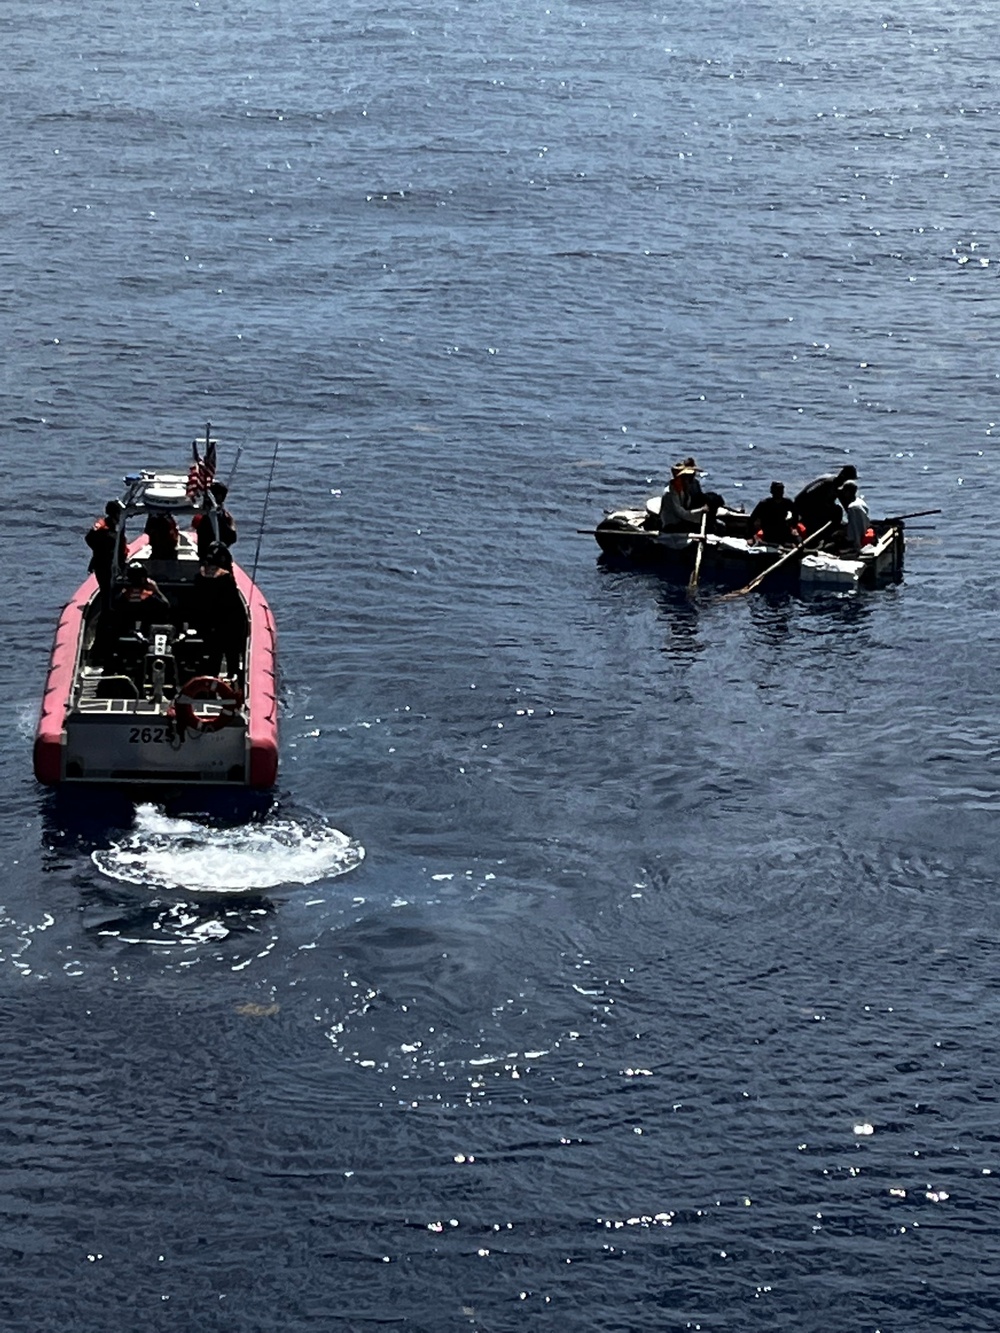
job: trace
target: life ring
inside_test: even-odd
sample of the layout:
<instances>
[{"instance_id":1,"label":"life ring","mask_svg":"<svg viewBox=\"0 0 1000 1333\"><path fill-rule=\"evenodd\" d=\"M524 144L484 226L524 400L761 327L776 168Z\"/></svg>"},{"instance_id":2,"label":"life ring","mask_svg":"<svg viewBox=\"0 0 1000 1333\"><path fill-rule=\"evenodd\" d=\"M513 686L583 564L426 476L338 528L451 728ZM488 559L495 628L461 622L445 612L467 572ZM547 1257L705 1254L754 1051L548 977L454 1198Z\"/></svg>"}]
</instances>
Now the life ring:
<instances>
[{"instance_id":1,"label":"life ring","mask_svg":"<svg viewBox=\"0 0 1000 1333\"><path fill-rule=\"evenodd\" d=\"M191 679L183 688L175 700L174 713L178 727L181 731L189 729L201 732L214 732L231 723L236 710L243 702L242 693L225 680L218 677L208 676L199 676ZM195 705L204 699L222 704L222 711L217 713L199 713Z\"/></svg>"}]
</instances>

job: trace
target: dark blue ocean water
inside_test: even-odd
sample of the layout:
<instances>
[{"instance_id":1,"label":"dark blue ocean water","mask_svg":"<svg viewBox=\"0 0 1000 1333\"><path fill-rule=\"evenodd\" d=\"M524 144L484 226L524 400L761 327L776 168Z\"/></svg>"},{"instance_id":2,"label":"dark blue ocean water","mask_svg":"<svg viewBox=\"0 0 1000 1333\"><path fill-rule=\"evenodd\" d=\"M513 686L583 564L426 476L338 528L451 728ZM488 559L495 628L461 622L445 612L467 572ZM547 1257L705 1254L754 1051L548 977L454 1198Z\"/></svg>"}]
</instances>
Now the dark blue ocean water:
<instances>
[{"instance_id":1,"label":"dark blue ocean water","mask_svg":"<svg viewBox=\"0 0 1000 1333\"><path fill-rule=\"evenodd\" d=\"M1000 937L996 826L1000 797L993 668L1000 615L991 548L998 462L997 13L993 6L734 3L368 4L243 0L5 3L0 270L4 613L0 844L0 1328L13 1331L304 1330L926 1333L997 1329L1000 1318ZM279 448L257 572L279 622L284 706L280 784L272 807L236 820L190 805L52 800L31 777L30 746L55 618L86 569L82 535L128 470L181 465L208 420L230 465L243 564L253 566L275 445ZM853 461L874 514L942 508L912 529L903 583L859 596L766 594L731 603L601 565L587 530L607 508L640 501L690 452L733 504Z\"/></svg>"}]
</instances>

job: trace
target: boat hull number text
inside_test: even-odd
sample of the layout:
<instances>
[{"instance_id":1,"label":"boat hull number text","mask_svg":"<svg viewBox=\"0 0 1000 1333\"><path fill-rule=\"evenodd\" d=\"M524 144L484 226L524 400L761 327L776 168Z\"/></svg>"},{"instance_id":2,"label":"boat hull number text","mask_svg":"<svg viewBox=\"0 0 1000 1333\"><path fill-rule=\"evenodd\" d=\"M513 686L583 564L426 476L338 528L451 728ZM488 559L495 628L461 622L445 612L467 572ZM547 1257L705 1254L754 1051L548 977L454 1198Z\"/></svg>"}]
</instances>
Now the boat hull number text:
<instances>
[{"instance_id":1,"label":"boat hull number text","mask_svg":"<svg viewBox=\"0 0 1000 1333\"><path fill-rule=\"evenodd\" d=\"M129 731L129 744L168 743L174 739L174 730L172 726L157 726L155 727L132 727Z\"/></svg>"}]
</instances>

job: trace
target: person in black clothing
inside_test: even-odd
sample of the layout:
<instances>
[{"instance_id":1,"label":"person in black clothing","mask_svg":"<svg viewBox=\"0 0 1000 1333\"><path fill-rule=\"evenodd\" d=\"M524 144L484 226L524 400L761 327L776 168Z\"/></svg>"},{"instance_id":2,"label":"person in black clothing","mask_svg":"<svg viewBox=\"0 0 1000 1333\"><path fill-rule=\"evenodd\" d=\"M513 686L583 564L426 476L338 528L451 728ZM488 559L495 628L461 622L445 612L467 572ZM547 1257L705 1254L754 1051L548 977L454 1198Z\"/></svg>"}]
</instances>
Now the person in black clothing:
<instances>
[{"instance_id":1,"label":"person in black clothing","mask_svg":"<svg viewBox=\"0 0 1000 1333\"><path fill-rule=\"evenodd\" d=\"M166 511L155 510L150 512L145 527L145 533L149 537L151 558L157 560L169 560L176 557L179 540L178 526L173 515Z\"/></svg>"},{"instance_id":2,"label":"person in black clothing","mask_svg":"<svg viewBox=\"0 0 1000 1333\"><path fill-rule=\"evenodd\" d=\"M246 615L242 599L235 582L232 557L228 549L219 542L208 549L193 585L193 620L206 644L207 669L210 674L219 675L224 657L229 676L239 676L243 666L243 654L246 638Z\"/></svg>"},{"instance_id":3,"label":"person in black clothing","mask_svg":"<svg viewBox=\"0 0 1000 1333\"><path fill-rule=\"evenodd\" d=\"M199 558L204 562L211 546L217 542L228 549L237 541L237 528L232 515L225 505L228 489L223 482L214 482L209 488L211 496L215 503L194 516L193 523L196 533ZM215 520L213 525L213 511Z\"/></svg>"},{"instance_id":4,"label":"person in black clothing","mask_svg":"<svg viewBox=\"0 0 1000 1333\"><path fill-rule=\"evenodd\" d=\"M749 523L751 539L755 538L769 544L786 545L792 538L792 524L794 516L792 504L785 495L783 483L776 481L770 484L770 495L759 502L752 511Z\"/></svg>"},{"instance_id":5,"label":"person in black clothing","mask_svg":"<svg viewBox=\"0 0 1000 1333\"><path fill-rule=\"evenodd\" d=\"M845 482L857 479L857 469L852 465L847 465L835 474L824 474L807 484L795 497L793 503L796 518L806 529L807 534L813 533L828 523L832 523L831 536L843 522L843 512L838 502L838 493Z\"/></svg>"},{"instance_id":6,"label":"person in black clothing","mask_svg":"<svg viewBox=\"0 0 1000 1333\"><path fill-rule=\"evenodd\" d=\"M124 567L126 556L125 536L121 526L121 519L124 509L121 501L114 499L106 503L104 516L96 521L83 538L93 553L87 570L95 575L100 590L102 608L109 604L114 572L116 548L118 553L118 566L120 571Z\"/></svg>"}]
</instances>

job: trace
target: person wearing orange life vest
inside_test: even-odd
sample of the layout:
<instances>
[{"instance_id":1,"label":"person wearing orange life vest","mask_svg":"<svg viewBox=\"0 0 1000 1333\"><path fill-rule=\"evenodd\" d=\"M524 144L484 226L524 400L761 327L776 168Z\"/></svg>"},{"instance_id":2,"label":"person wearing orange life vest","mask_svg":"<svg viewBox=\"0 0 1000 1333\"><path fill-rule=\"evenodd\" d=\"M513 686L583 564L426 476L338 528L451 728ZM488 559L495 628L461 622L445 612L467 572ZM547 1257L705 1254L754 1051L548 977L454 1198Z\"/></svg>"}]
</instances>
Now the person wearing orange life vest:
<instances>
[{"instance_id":1,"label":"person wearing orange life vest","mask_svg":"<svg viewBox=\"0 0 1000 1333\"><path fill-rule=\"evenodd\" d=\"M137 621L147 626L163 615L163 607L170 607L169 600L154 581L149 577L141 562L133 561L127 565L125 572L125 582L115 598L114 607L118 619L129 629Z\"/></svg>"},{"instance_id":2,"label":"person wearing orange life vest","mask_svg":"<svg viewBox=\"0 0 1000 1333\"><path fill-rule=\"evenodd\" d=\"M110 599L116 561L119 569L123 569L126 558L126 544L121 522L124 506L120 500L115 499L107 501L104 516L96 521L86 534L84 540L93 553L87 570L95 575L100 590L102 606L107 606Z\"/></svg>"}]
</instances>

